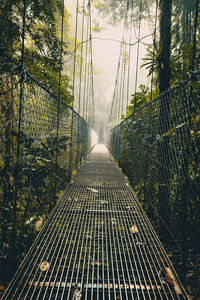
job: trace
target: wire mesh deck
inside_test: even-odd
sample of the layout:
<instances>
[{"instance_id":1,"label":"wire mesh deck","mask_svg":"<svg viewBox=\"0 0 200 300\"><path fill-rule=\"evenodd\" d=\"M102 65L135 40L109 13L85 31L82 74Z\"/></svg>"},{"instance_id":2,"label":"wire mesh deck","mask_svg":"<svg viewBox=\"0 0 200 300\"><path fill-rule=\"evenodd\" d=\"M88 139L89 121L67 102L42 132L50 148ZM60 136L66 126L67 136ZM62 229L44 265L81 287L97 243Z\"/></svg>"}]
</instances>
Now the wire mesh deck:
<instances>
[{"instance_id":1,"label":"wire mesh deck","mask_svg":"<svg viewBox=\"0 0 200 300\"><path fill-rule=\"evenodd\" d=\"M77 173L67 188L35 241L2 299L187 299L185 292L156 234L130 186L109 153L103 145L97 145L92 151L84 164Z\"/></svg>"}]
</instances>

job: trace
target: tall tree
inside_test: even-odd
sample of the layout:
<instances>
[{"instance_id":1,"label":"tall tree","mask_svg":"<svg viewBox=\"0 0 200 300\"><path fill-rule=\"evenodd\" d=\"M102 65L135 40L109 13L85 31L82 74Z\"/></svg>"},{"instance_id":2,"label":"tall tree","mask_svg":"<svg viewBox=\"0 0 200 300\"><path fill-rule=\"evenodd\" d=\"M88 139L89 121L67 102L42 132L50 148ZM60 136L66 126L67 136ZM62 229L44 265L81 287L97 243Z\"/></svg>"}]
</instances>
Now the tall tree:
<instances>
[{"instance_id":1,"label":"tall tree","mask_svg":"<svg viewBox=\"0 0 200 300\"><path fill-rule=\"evenodd\" d=\"M170 87L170 83L171 73L170 66L171 44L171 26L172 4L172 0L160 0L160 46L159 67L159 83L160 93L164 92L164 91Z\"/></svg>"}]
</instances>

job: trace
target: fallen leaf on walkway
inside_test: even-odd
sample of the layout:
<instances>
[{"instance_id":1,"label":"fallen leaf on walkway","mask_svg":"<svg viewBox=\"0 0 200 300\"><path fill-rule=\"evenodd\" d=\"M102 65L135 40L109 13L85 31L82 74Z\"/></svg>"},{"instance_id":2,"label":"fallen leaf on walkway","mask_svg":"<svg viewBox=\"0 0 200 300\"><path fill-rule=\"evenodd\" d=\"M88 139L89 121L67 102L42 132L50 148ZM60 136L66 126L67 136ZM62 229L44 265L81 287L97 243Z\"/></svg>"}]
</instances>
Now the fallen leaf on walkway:
<instances>
[{"instance_id":1,"label":"fallen leaf on walkway","mask_svg":"<svg viewBox=\"0 0 200 300\"><path fill-rule=\"evenodd\" d=\"M115 225L117 224L117 219L116 218L112 218L112 224Z\"/></svg>"},{"instance_id":2,"label":"fallen leaf on walkway","mask_svg":"<svg viewBox=\"0 0 200 300\"><path fill-rule=\"evenodd\" d=\"M101 201L101 204L108 204L108 201Z\"/></svg>"},{"instance_id":3,"label":"fallen leaf on walkway","mask_svg":"<svg viewBox=\"0 0 200 300\"><path fill-rule=\"evenodd\" d=\"M137 244L135 245L142 246L146 245L146 242L142 242L139 241L135 243Z\"/></svg>"},{"instance_id":4,"label":"fallen leaf on walkway","mask_svg":"<svg viewBox=\"0 0 200 300\"><path fill-rule=\"evenodd\" d=\"M82 293L81 295L81 291L77 289L78 290L75 290L74 294L74 298L78 300L81 299Z\"/></svg>"},{"instance_id":5,"label":"fallen leaf on walkway","mask_svg":"<svg viewBox=\"0 0 200 300\"><path fill-rule=\"evenodd\" d=\"M95 192L93 193L98 193L98 190L92 188L88 188L87 186L87 190L90 191Z\"/></svg>"},{"instance_id":6,"label":"fallen leaf on walkway","mask_svg":"<svg viewBox=\"0 0 200 300\"><path fill-rule=\"evenodd\" d=\"M130 232L134 234L137 234L139 232L137 227L138 226L134 225L130 228Z\"/></svg>"},{"instance_id":7,"label":"fallen leaf on walkway","mask_svg":"<svg viewBox=\"0 0 200 300\"><path fill-rule=\"evenodd\" d=\"M178 295L182 294L182 293L179 286L176 281L169 267L168 267L164 269L166 270L166 272L165 276L166 282L167 283L171 285L173 285L175 291Z\"/></svg>"},{"instance_id":8,"label":"fallen leaf on walkway","mask_svg":"<svg viewBox=\"0 0 200 300\"><path fill-rule=\"evenodd\" d=\"M100 267L101 263L102 262L91 262L91 265L99 265Z\"/></svg>"},{"instance_id":9,"label":"fallen leaf on walkway","mask_svg":"<svg viewBox=\"0 0 200 300\"><path fill-rule=\"evenodd\" d=\"M42 262L40 266L40 270L42 271L46 271L49 267L50 266L49 262L45 261L46 262Z\"/></svg>"},{"instance_id":10,"label":"fallen leaf on walkway","mask_svg":"<svg viewBox=\"0 0 200 300\"><path fill-rule=\"evenodd\" d=\"M167 257L173 257L173 254L171 253L166 254L169 256Z\"/></svg>"},{"instance_id":11,"label":"fallen leaf on walkway","mask_svg":"<svg viewBox=\"0 0 200 300\"><path fill-rule=\"evenodd\" d=\"M174 285L174 281L173 274L171 272L170 268L167 267L166 269L165 267L166 273L165 275L166 283L173 285Z\"/></svg>"},{"instance_id":12,"label":"fallen leaf on walkway","mask_svg":"<svg viewBox=\"0 0 200 300\"><path fill-rule=\"evenodd\" d=\"M179 285L178 287L178 283L177 285L175 281L174 288L175 292L179 295L183 294L182 293L182 290L181 292Z\"/></svg>"}]
</instances>

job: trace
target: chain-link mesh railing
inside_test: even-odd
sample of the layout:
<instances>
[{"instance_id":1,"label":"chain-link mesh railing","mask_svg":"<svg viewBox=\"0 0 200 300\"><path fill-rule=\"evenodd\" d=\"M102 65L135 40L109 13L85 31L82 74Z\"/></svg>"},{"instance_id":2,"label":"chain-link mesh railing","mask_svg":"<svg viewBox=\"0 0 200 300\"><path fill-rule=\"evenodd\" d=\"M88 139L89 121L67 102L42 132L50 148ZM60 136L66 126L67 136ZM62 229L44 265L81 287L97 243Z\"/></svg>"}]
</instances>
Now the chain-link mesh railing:
<instances>
[{"instance_id":1,"label":"chain-link mesh railing","mask_svg":"<svg viewBox=\"0 0 200 300\"><path fill-rule=\"evenodd\" d=\"M87 123L71 108L54 95L24 69L18 64L11 60L1 58L0 77L0 166L0 197L1 210L0 214L1 258L8 256L9 249L14 248L10 246L11 240L22 253L29 242L29 237L35 228L36 221L46 215L51 210L60 194L64 189L72 174L77 167L81 165L82 160L86 155L90 146L90 129Z\"/></svg>"},{"instance_id":2,"label":"chain-link mesh railing","mask_svg":"<svg viewBox=\"0 0 200 300\"><path fill-rule=\"evenodd\" d=\"M155 227L160 230L160 235L163 239L164 243L169 245L171 240L174 247L180 247L183 256L186 250L193 248L199 243L200 239L199 221L200 219L200 203L199 199L200 191L200 86L200 73L196 72L191 74L188 80L169 90L162 94L157 98L136 111L112 130L110 140L110 149L123 171L128 177L132 186L146 209Z\"/></svg>"}]
</instances>

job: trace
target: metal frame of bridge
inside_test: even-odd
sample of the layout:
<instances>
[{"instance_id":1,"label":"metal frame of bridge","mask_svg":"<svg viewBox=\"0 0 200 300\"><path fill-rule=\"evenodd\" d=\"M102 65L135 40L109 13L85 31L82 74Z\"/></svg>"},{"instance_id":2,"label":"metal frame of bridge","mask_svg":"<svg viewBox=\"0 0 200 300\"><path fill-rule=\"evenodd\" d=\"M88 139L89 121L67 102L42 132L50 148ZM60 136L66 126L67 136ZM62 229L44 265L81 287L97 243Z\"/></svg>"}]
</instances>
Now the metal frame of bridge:
<instances>
[{"instance_id":1,"label":"metal frame of bridge","mask_svg":"<svg viewBox=\"0 0 200 300\"><path fill-rule=\"evenodd\" d=\"M65 191L49 217L44 227L36 239L9 286L2 299L142 299L187 299L187 296L160 241L136 196L119 168L105 147L98 145L92 151Z\"/></svg>"}]
</instances>

